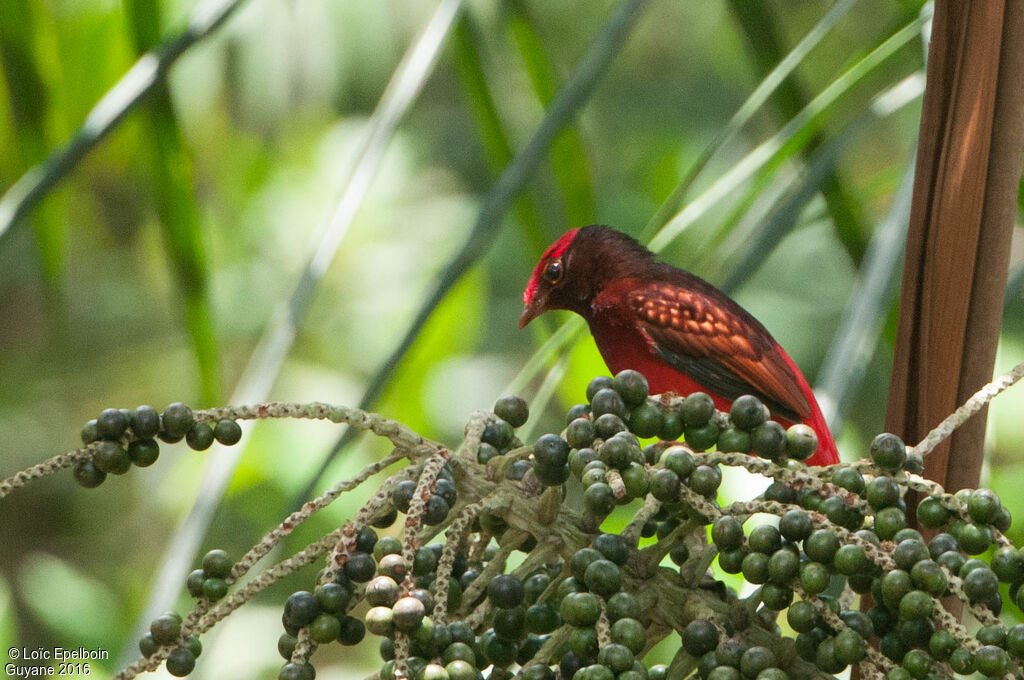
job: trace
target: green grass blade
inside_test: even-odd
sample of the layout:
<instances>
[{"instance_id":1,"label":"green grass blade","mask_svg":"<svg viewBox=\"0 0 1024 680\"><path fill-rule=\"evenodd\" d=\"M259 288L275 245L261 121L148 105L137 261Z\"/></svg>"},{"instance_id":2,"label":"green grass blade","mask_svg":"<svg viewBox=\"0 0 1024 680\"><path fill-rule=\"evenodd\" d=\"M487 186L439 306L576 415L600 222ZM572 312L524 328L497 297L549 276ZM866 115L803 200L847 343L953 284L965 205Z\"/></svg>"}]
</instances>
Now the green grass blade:
<instances>
[{"instance_id":1,"label":"green grass blade","mask_svg":"<svg viewBox=\"0 0 1024 680\"><path fill-rule=\"evenodd\" d=\"M796 225L801 210L818 192L843 150L847 146L875 121L896 112L906 105L921 98L924 88L923 74L913 74L876 96L871 104L820 147L811 155L800 179L784 199L759 226L755 234L743 236L744 248L738 264L726 264L724 268L730 272L721 287L727 293L734 291L754 273L762 260ZM717 251L712 259L718 263L731 258Z\"/></svg>"},{"instance_id":2,"label":"green grass blade","mask_svg":"<svg viewBox=\"0 0 1024 680\"><path fill-rule=\"evenodd\" d=\"M589 164L577 127L571 123L556 137L551 150L551 162L555 178L560 187L565 204L566 216L569 225L580 226L592 223L596 217ZM521 0L513 0L505 5L509 12L509 26L522 58L528 76L541 105L547 108L555 95L557 84L552 65L527 9Z\"/></svg>"},{"instance_id":3,"label":"green grass blade","mask_svg":"<svg viewBox=\"0 0 1024 680\"><path fill-rule=\"evenodd\" d=\"M528 143L503 172L485 199L467 239L462 248L439 275L437 286L422 304L398 346L382 364L369 382L360 401L360 408L369 408L381 393L389 377L412 346L427 320L454 285L486 252L502 222L502 216L540 165L558 132L572 120L578 110L587 100L613 59L619 52L629 32L642 10L649 6L649 0L624 0L596 37L565 86L557 95ZM301 497L305 498L337 454L354 436L354 430L348 429L338 440Z\"/></svg>"},{"instance_id":4,"label":"green grass blade","mask_svg":"<svg viewBox=\"0 0 1024 680\"><path fill-rule=\"evenodd\" d=\"M34 7L29 0L4 0L0 5L0 65L6 80L12 123L12 138L21 167L31 167L45 158L49 144L46 128L49 99L48 90L37 60L36 20ZM66 232L59 211L52 206L41 209L34 217L32 224L41 267L45 279L52 290L58 288L66 238Z\"/></svg>"},{"instance_id":5,"label":"green grass blade","mask_svg":"<svg viewBox=\"0 0 1024 680\"><path fill-rule=\"evenodd\" d=\"M206 405L220 403L220 351L213 329L212 313L209 302L209 269L203 245L199 212L194 193L192 160L183 140L166 82L161 80L154 88L144 106L145 114L143 144L148 145L154 181L152 187L160 220L160 228L177 283L183 297L185 323L190 335L199 372L201 398ZM151 50L160 40L161 0L126 0L125 8L136 50L141 54Z\"/></svg>"},{"instance_id":6,"label":"green grass blade","mask_svg":"<svg viewBox=\"0 0 1024 680\"><path fill-rule=\"evenodd\" d=\"M660 251L711 208L734 192L762 168L778 162L803 148L822 123L831 107L883 64L901 48L918 36L922 27L930 17L922 14L886 40L829 85L777 133L759 145L686 206L651 239L650 246L654 251Z\"/></svg>"},{"instance_id":7,"label":"green grass blade","mask_svg":"<svg viewBox=\"0 0 1024 680\"><path fill-rule=\"evenodd\" d=\"M464 13L457 24L453 33L452 46L460 84L465 92L489 166L496 174L512 160L513 152L490 91L480 57L481 40L469 13ZM516 216L523 226L523 230L531 251L541 252L548 240L539 208L528 192L524 193L515 203Z\"/></svg>"},{"instance_id":8,"label":"green grass blade","mask_svg":"<svg viewBox=\"0 0 1024 680\"><path fill-rule=\"evenodd\" d=\"M511 394L518 394L524 391L531 381L554 359L562 354L564 348L572 346L579 338L583 336L586 329L582 317L573 316L561 325L531 356L512 380L504 389L502 393Z\"/></svg>"},{"instance_id":9,"label":"green grass blade","mask_svg":"<svg viewBox=\"0 0 1024 680\"><path fill-rule=\"evenodd\" d=\"M418 39L406 53L387 86L370 121L366 137L334 208L330 221L320 232L318 241L291 296L277 306L231 395L230 403L250 403L264 401L293 343L311 300L364 196L398 124L414 101L429 76L462 3L458 0L444 0L438 7ZM223 447L215 444L210 466L205 472L196 500L188 516L169 539L153 591L139 621L142 626L171 605L180 592L180 580L188 570L245 448L241 446Z\"/></svg>"},{"instance_id":10,"label":"green grass blade","mask_svg":"<svg viewBox=\"0 0 1024 680\"><path fill-rule=\"evenodd\" d=\"M849 302L820 371L815 392L826 419L833 431L838 433L853 396L865 373L898 292L899 273L904 251L903 245L909 218L912 191L915 153L912 155L900 187L889 209L869 243L859 279L849 298Z\"/></svg>"},{"instance_id":11,"label":"green grass blade","mask_svg":"<svg viewBox=\"0 0 1024 680\"><path fill-rule=\"evenodd\" d=\"M756 69L762 76L770 73L775 64L784 58L781 35L776 17L771 7L766 4L741 0L729 0L728 6L747 39L747 53ZM859 263L864 253L867 241L859 206L845 185L836 168L830 168L820 180L820 189L833 220L838 237L855 263ZM771 99L778 112L787 120L795 116L807 102L807 98L797 78L797 74L793 73L779 84ZM825 144L825 139L819 131L812 138L805 149L804 154L812 154Z\"/></svg>"},{"instance_id":12,"label":"green grass blade","mask_svg":"<svg viewBox=\"0 0 1024 680\"><path fill-rule=\"evenodd\" d=\"M196 6L185 30L156 50L143 55L101 99L92 109L79 129L65 147L50 154L46 160L32 167L0 196L0 242L15 224L34 208L43 197L78 165L88 152L113 131L129 112L157 85L174 62L189 49L209 36L241 6L244 0L209 0Z\"/></svg>"},{"instance_id":13,"label":"green grass blade","mask_svg":"<svg viewBox=\"0 0 1024 680\"><path fill-rule=\"evenodd\" d=\"M692 185L720 148L737 134L792 72L807 56L828 32L852 6L857 0L838 0L821 19L760 83L722 129L704 149L676 187L649 220L641 235L641 240L646 240L660 229L682 208L684 200Z\"/></svg>"}]
</instances>

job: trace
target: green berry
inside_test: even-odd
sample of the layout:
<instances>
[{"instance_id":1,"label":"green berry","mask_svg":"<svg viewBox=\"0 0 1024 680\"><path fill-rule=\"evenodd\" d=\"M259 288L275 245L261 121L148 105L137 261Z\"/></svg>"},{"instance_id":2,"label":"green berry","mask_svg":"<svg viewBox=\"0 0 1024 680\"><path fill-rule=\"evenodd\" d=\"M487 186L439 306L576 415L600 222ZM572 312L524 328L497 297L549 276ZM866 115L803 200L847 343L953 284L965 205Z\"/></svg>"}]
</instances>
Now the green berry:
<instances>
[{"instance_id":1,"label":"green berry","mask_svg":"<svg viewBox=\"0 0 1024 680\"><path fill-rule=\"evenodd\" d=\"M1005 650L993 645L985 645L974 652L974 658L975 670L989 677L999 677L1005 674L1009 666L1010 659Z\"/></svg>"},{"instance_id":2,"label":"green berry","mask_svg":"<svg viewBox=\"0 0 1024 680\"><path fill-rule=\"evenodd\" d=\"M81 486L85 488L94 488L100 485L106 478L107 474L101 470L99 470L91 459L81 459L75 463L73 470L73 475L76 482Z\"/></svg>"},{"instance_id":3,"label":"green berry","mask_svg":"<svg viewBox=\"0 0 1024 680\"><path fill-rule=\"evenodd\" d=\"M327 613L322 613L316 617L310 625L309 629L310 637L316 642L322 644L326 644L334 641L341 632L341 625L339 619L334 615Z\"/></svg>"},{"instance_id":4,"label":"green berry","mask_svg":"<svg viewBox=\"0 0 1024 680\"><path fill-rule=\"evenodd\" d=\"M504 574L496 577L488 584L487 591L488 598L494 606L508 608L515 607L522 603L524 595L524 590L522 581L516 577L511 575Z\"/></svg>"},{"instance_id":5,"label":"green berry","mask_svg":"<svg viewBox=\"0 0 1024 680\"><path fill-rule=\"evenodd\" d=\"M715 411L714 403L711 397L703 392L694 392L685 398L682 403L680 409L680 413L685 427L690 428L701 428L709 422Z\"/></svg>"},{"instance_id":6,"label":"green berry","mask_svg":"<svg viewBox=\"0 0 1024 680\"><path fill-rule=\"evenodd\" d=\"M202 586L203 596L212 601L216 601L222 598L227 594L228 588L226 581L220 578L212 577L204 579Z\"/></svg>"},{"instance_id":7,"label":"green berry","mask_svg":"<svg viewBox=\"0 0 1024 680\"><path fill-rule=\"evenodd\" d=\"M763 585L761 591L761 599L765 607L774 611L781 611L789 607L793 599L793 593L792 589L786 586L770 582Z\"/></svg>"},{"instance_id":8,"label":"green berry","mask_svg":"<svg viewBox=\"0 0 1024 680\"><path fill-rule=\"evenodd\" d=\"M673 471L666 469L661 469L655 471L651 478L650 492L657 500L670 503L678 501L681 483L678 475ZM586 503L586 491L583 499ZM587 488L587 493L591 490Z\"/></svg>"},{"instance_id":9,"label":"green berry","mask_svg":"<svg viewBox=\"0 0 1024 680\"><path fill-rule=\"evenodd\" d=\"M593 424L589 418L577 418L570 422L566 429L566 439L569 445L575 449L583 449L591 446L596 436L596 432Z\"/></svg>"},{"instance_id":10,"label":"green berry","mask_svg":"<svg viewBox=\"0 0 1024 680\"><path fill-rule=\"evenodd\" d=\"M594 426L597 436L605 440L612 438L616 433L627 431L627 427L623 419L618 415L611 413L605 413L596 417L594 421Z\"/></svg>"},{"instance_id":11,"label":"green berry","mask_svg":"<svg viewBox=\"0 0 1024 680\"><path fill-rule=\"evenodd\" d=\"M109 408L102 411L96 420L96 430L99 438L113 440L119 439L123 434L128 425L128 420L120 410Z\"/></svg>"},{"instance_id":12,"label":"green berry","mask_svg":"<svg viewBox=\"0 0 1024 680\"><path fill-rule=\"evenodd\" d=\"M621 535L617 534L604 533L594 538L592 542L593 547L606 559L621 567L627 563L629 555L629 546L626 540Z\"/></svg>"},{"instance_id":13,"label":"green berry","mask_svg":"<svg viewBox=\"0 0 1024 680\"><path fill-rule=\"evenodd\" d=\"M929 496L924 498L919 504L916 511L916 515L919 522L923 527L930 529L938 529L943 527L948 523L950 516L949 510L944 506L939 498Z\"/></svg>"},{"instance_id":14,"label":"green berry","mask_svg":"<svg viewBox=\"0 0 1024 680\"><path fill-rule=\"evenodd\" d=\"M88 445L98 440L99 438L96 419L91 419L85 423L82 428L80 434L83 445L89 446Z\"/></svg>"},{"instance_id":15,"label":"green berry","mask_svg":"<svg viewBox=\"0 0 1024 680\"><path fill-rule=\"evenodd\" d=\"M972 602L981 603L988 603L998 592L999 581L997 576L986 564L972 570L963 577L963 588L965 593Z\"/></svg>"},{"instance_id":16,"label":"green berry","mask_svg":"<svg viewBox=\"0 0 1024 680\"><path fill-rule=\"evenodd\" d=\"M600 665L608 669L617 676L628 670L632 669L635 659L632 651L622 645L612 643L600 649L597 660Z\"/></svg>"},{"instance_id":17,"label":"green berry","mask_svg":"<svg viewBox=\"0 0 1024 680\"><path fill-rule=\"evenodd\" d=\"M867 644L862 636L852 629L848 628L837 633L834 643L834 653L837 660L845 666L855 664L861 661L867 655Z\"/></svg>"},{"instance_id":18,"label":"green berry","mask_svg":"<svg viewBox=\"0 0 1024 680\"><path fill-rule=\"evenodd\" d=\"M157 459L159 455L159 445L155 439L148 438L146 439L140 439L130 442L127 449L127 454L132 463L139 467L147 467L153 464Z\"/></svg>"},{"instance_id":19,"label":"green berry","mask_svg":"<svg viewBox=\"0 0 1024 680\"><path fill-rule=\"evenodd\" d=\"M130 426L134 435L140 439L155 438L160 431L160 415L153 407L146 405L141 405L135 409L130 418Z\"/></svg>"},{"instance_id":20,"label":"green berry","mask_svg":"<svg viewBox=\"0 0 1024 680\"><path fill-rule=\"evenodd\" d=\"M813 530L813 522L807 512L795 509L786 512L780 519L779 524L779 531L783 537L792 542L802 541L808 537Z\"/></svg>"},{"instance_id":21,"label":"green berry","mask_svg":"<svg viewBox=\"0 0 1024 680\"><path fill-rule=\"evenodd\" d=\"M711 533L711 538L717 548L721 551L727 551L734 550L742 546L744 536L741 522L736 517L729 515L724 515L716 519L712 526Z\"/></svg>"},{"instance_id":22,"label":"green berry","mask_svg":"<svg viewBox=\"0 0 1024 680\"><path fill-rule=\"evenodd\" d=\"M742 565L742 573L745 579L750 583L759 585L767 582L769 574L768 569L768 564L769 560L768 556L760 552L753 552L748 554L743 558Z\"/></svg>"},{"instance_id":23,"label":"green berry","mask_svg":"<svg viewBox=\"0 0 1024 680\"><path fill-rule=\"evenodd\" d=\"M1024 556L1015 548L1011 546L1004 546L996 550L992 557L990 565L1000 581L1007 583L1012 583L1024 580Z\"/></svg>"},{"instance_id":24,"label":"green berry","mask_svg":"<svg viewBox=\"0 0 1024 680\"><path fill-rule=\"evenodd\" d=\"M640 621L630 618L623 618L614 622L611 627L611 639L613 643L623 645L632 651L635 655L640 653L644 649L647 639L647 633Z\"/></svg>"},{"instance_id":25,"label":"green berry","mask_svg":"<svg viewBox=\"0 0 1024 680\"><path fill-rule=\"evenodd\" d=\"M493 410L496 415L510 424L513 428L517 428L523 425L527 422L529 415L529 408L527 402L520 397L513 395L506 395L501 397L495 402Z\"/></svg>"},{"instance_id":26,"label":"green berry","mask_svg":"<svg viewBox=\"0 0 1024 680\"><path fill-rule=\"evenodd\" d=\"M570 594L561 600L559 607L559 613L563 621L578 627L586 627L593 626L600 616L601 610L600 603L594 594L587 592L570 593Z\"/></svg>"},{"instance_id":27,"label":"green berry","mask_svg":"<svg viewBox=\"0 0 1024 680\"><path fill-rule=\"evenodd\" d=\"M752 444L750 433L737 427L731 427L724 430L720 433L717 445L718 450L724 453L746 453L750 452Z\"/></svg>"},{"instance_id":28,"label":"green berry","mask_svg":"<svg viewBox=\"0 0 1024 680\"><path fill-rule=\"evenodd\" d=\"M572 575L578 582L582 582L585 573L590 564L604 558L600 551L591 547L586 547L578 550L573 554L569 564Z\"/></svg>"},{"instance_id":29,"label":"green berry","mask_svg":"<svg viewBox=\"0 0 1024 680\"><path fill-rule=\"evenodd\" d=\"M546 603L532 605L525 611L525 629L531 633L541 635L550 633L556 629L561 623L561 618L558 610L553 605Z\"/></svg>"},{"instance_id":30,"label":"green berry","mask_svg":"<svg viewBox=\"0 0 1024 680\"><path fill-rule=\"evenodd\" d=\"M131 466L131 461L124 447L119 442L106 440L98 443L93 453L93 462L96 468L105 473L121 475L127 472Z\"/></svg>"},{"instance_id":31,"label":"green berry","mask_svg":"<svg viewBox=\"0 0 1024 680\"><path fill-rule=\"evenodd\" d=\"M586 397L588 402L592 402L599 391L603 389L611 389L613 386L613 378L606 376L597 376L590 381L586 389Z\"/></svg>"},{"instance_id":32,"label":"green berry","mask_svg":"<svg viewBox=\"0 0 1024 680\"><path fill-rule=\"evenodd\" d=\"M186 586L187 590L192 597L198 598L203 596L203 583L206 579L206 575L202 569L196 569L189 573L186 579Z\"/></svg>"},{"instance_id":33,"label":"green berry","mask_svg":"<svg viewBox=\"0 0 1024 680\"><path fill-rule=\"evenodd\" d=\"M282 620L288 625L299 628L309 625L320 613L320 607L315 596L307 591L296 591L286 601Z\"/></svg>"},{"instance_id":34,"label":"green berry","mask_svg":"<svg viewBox=\"0 0 1024 680\"><path fill-rule=\"evenodd\" d=\"M790 581L798 576L800 568L800 559L796 551L787 549L780 549L775 552L769 557L768 566L768 581L780 585L788 585ZM837 552L837 563L839 555Z\"/></svg>"},{"instance_id":35,"label":"green berry","mask_svg":"<svg viewBox=\"0 0 1024 680\"><path fill-rule=\"evenodd\" d=\"M234 563L225 551L220 549L213 549L205 554L202 561L202 566L203 570L207 576L222 578L227 578L230 574Z\"/></svg>"},{"instance_id":36,"label":"green berry","mask_svg":"<svg viewBox=\"0 0 1024 680\"><path fill-rule=\"evenodd\" d=\"M605 414L611 414L615 415L624 421L628 416L629 412L621 396L614 389L606 388L600 390L596 393L591 401L591 412L595 419Z\"/></svg>"},{"instance_id":37,"label":"green berry","mask_svg":"<svg viewBox=\"0 0 1024 680\"><path fill-rule=\"evenodd\" d=\"M150 656L158 650L159 646L154 640L151 633L146 633L139 641L139 648L142 655L146 657Z\"/></svg>"},{"instance_id":38,"label":"green berry","mask_svg":"<svg viewBox=\"0 0 1024 680\"><path fill-rule=\"evenodd\" d=\"M720 433L718 425L715 422L711 421L699 427L693 427L687 426L684 430L684 438L687 445L695 451L705 451L717 443Z\"/></svg>"},{"instance_id":39,"label":"green berry","mask_svg":"<svg viewBox=\"0 0 1024 680\"><path fill-rule=\"evenodd\" d=\"M863 477L860 472L853 468L841 468L833 474L831 481L838 486L858 494L865 491L865 482Z\"/></svg>"},{"instance_id":40,"label":"green berry","mask_svg":"<svg viewBox=\"0 0 1024 680\"><path fill-rule=\"evenodd\" d=\"M804 542L804 550L811 560L827 565L832 563L833 558L840 545L839 539L831 532L825 529L820 529L813 531Z\"/></svg>"},{"instance_id":41,"label":"green berry","mask_svg":"<svg viewBox=\"0 0 1024 680\"><path fill-rule=\"evenodd\" d=\"M612 388L621 396L624 403L629 407L635 407L643 403L647 397L649 392L649 388L648 383L645 377L637 371L628 369L622 371L615 375L612 382Z\"/></svg>"},{"instance_id":42,"label":"green berry","mask_svg":"<svg viewBox=\"0 0 1024 680\"><path fill-rule=\"evenodd\" d=\"M207 424L195 422L190 428L185 436L186 442L191 449L198 451L202 451L208 449L213 443L215 439L213 429Z\"/></svg>"},{"instance_id":43,"label":"green berry","mask_svg":"<svg viewBox=\"0 0 1024 680\"><path fill-rule=\"evenodd\" d=\"M752 529L748 538L748 544L751 550L760 552L769 555L782 548L782 538L778 529L774 526L765 524L757 526Z\"/></svg>"},{"instance_id":44,"label":"green berry","mask_svg":"<svg viewBox=\"0 0 1024 680\"><path fill-rule=\"evenodd\" d=\"M171 437L175 437L179 438L183 437L188 433L194 422L192 410L186 405L180 402L176 402L169 405L165 410L162 417L163 430Z\"/></svg>"},{"instance_id":45,"label":"green berry","mask_svg":"<svg viewBox=\"0 0 1024 680\"><path fill-rule=\"evenodd\" d=\"M181 618L173 613L168 613L160 616L153 620L150 626L150 633L154 641L159 645L168 645L176 643L180 635Z\"/></svg>"},{"instance_id":46,"label":"green berry","mask_svg":"<svg viewBox=\"0 0 1024 680\"><path fill-rule=\"evenodd\" d=\"M515 436L512 426L508 422L499 419L486 425L481 437L482 441L495 447L500 451L507 450Z\"/></svg>"},{"instance_id":47,"label":"green berry","mask_svg":"<svg viewBox=\"0 0 1024 680\"><path fill-rule=\"evenodd\" d=\"M661 440L668 441L673 441L678 439L684 433L684 427L681 415L676 410L663 413L662 424L658 436Z\"/></svg>"},{"instance_id":48,"label":"green berry","mask_svg":"<svg viewBox=\"0 0 1024 680\"><path fill-rule=\"evenodd\" d=\"M623 618L628 618L639 619L642 613L640 605L634 596L629 593L623 591L613 595L606 601L606 610L609 620L613 622Z\"/></svg>"},{"instance_id":49,"label":"green berry","mask_svg":"<svg viewBox=\"0 0 1024 680\"><path fill-rule=\"evenodd\" d=\"M637 436L643 438L653 437L659 434L663 425L664 418L661 410L656 404L645 401L634 408L629 417L629 429Z\"/></svg>"},{"instance_id":50,"label":"green berry","mask_svg":"<svg viewBox=\"0 0 1024 680\"><path fill-rule=\"evenodd\" d=\"M894 434L884 433L876 436L870 446L870 455L874 463L885 470L899 470L904 464L907 458L906 448L904 442Z\"/></svg>"},{"instance_id":51,"label":"green berry","mask_svg":"<svg viewBox=\"0 0 1024 680\"><path fill-rule=\"evenodd\" d=\"M801 423L790 426L786 432L786 453L788 457L798 460L805 460L811 456L817 451L818 445L818 439L816 434L811 427Z\"/></svg>"},{"instance_id":52,"label":"green berry","mask_svg":"<svg viewBox=\"0 0 1024 680\"><path fill-rule=\"evenodd\" d=\"M601 596L606 598L620 591L622 586L622 573L619 567L610 561L604 559L600 559L593 562L586 568L583 580L589 590Z\"/></svg>"},{"instance_id":53,"label":"green berry","mask_svg":"<svg viewBox=\"0 0 1024 680\"><path fill-rule=\"evenodd\" d=\"M745 677L752 678L756 677L764 669L777 666L777 659L774 653L769 648L762 646L753 646L746 650L741 658L740 670Z\"/></svg>"},{"instance_id":54,"label":"green berry","mask_svg":"<svg viewBox=\"0 0 1024 680\"><path fill-rule=\"evenodd\" d=\"M741 430L750 431L762 423L766 421L766 411L761 401L756 397L752 395L743 395L734 400L729 413L730 419L735 426Z\"/></svg>"},{"instance_id":55,"label":"green berry","mask_svg":"<svg viewBox=\"0 0 1024 680\"><path fill-rule=\"evenodd\" d=\"M801 633L808 633L815 629L818 625L819 619L819 615L815 607L808 600L799 600L791 605L787 610L787 621L794 631Z\"/></svg>"},{"instance_id":56,"label":"green berry","mask_svg":"<svg viewBox=\"0 0 1024 680\"><path fill-rule=\"evenodd\" d=\"M1002 506L999 498L992 490L982 488L971 491L967 504L967 508L972 520L979 524L990 524L995 518Z\"/></svg>"},{"instance_id":57,"label":"green berry","mask_svg":"<svg viewBox=\"0 0 1024 680\"><path fill-rule=\"evenodd\" d=\"M934 598L926 592L919 590L912 590L904 595L900 600L898 609L900 618L905 620L924 619L931 617L934 605Z\"/></svg>"},{"instance_id":58,"label":"green berry","mask_svg":"<svg viewBox=\"0 0 1024 680\"><path fill-rule=\"evenodd\" d=\"M183 677L191 673L195 666L195 657L191 651L184 647L176 647L168 656L165 663L167 671L172 675L176 677Z\"/></svg>"},{"instance_id":59,"label":"green berry","mask_svg":"<svg viewBox=\"0 0 1024 680\"><path fill-rule=\"evenodd\" d=\"M831 573L828 568L824 564L812 561L801 563L799 575L802 588L809 594L814 595L825 591L828 587L831 581Z\"/></svg>"},{"instance_id":60,"label":"green berry","mask_svg":"<svg viewBox=\"0 0 1024 680\"><path fill-rule=\"evenodd\" d=\"M717 490L722 480L722 475L721 471L717 465L699 465L694 471L691 476L689 484L690 488L695 492L709 498L714 498L717 494Z\"/></svg>"},{"instance_id":61,"label":"green berry","mask_svg":"<svg viewBox=\"0 0 1024 680\"><path fill-rule=\"evenodd\" d=\"M754 428L751 432L751 447L754 454L767 459L775 459L785 453L787 440L786 430L780 424L774 421L767 421Z\"/></svg>"},{"instance_id":62,"label":"green berry","mask_svg":"<svg viewBox=\"0 0 1024 680\"><path fill-rule=\"evenodd\" d=\"M534 456L536 461L539 466L551 467L556 467L560 468L568 463L569 447L566 441L559 436L554 434L545 434L538 438L534 445Z\"/></svg>"},{"instance_id":63,"label":"green berry","mask_svg":"<svg viewBox=\"0 0 1024 680\"><path fill-rule=\"evenodd\" d=\"M229 419L225 419L217 422L213 430L214 437L221 445L230 446L238 443L242 436L242 428L235 420Z\"/></svg>"},{"instance_id":64,"label":"green berry","mask_svg":"<svg viewBox=\"0 0 1024 680\"><path fill-rule=\"evenodd\" d=\"M365 636L365 624L360 620L351 616L346 616L340 620L341 626L337 640L342 644L348 646L355 645L362 641Z\"/></svg>"}]
</instances>

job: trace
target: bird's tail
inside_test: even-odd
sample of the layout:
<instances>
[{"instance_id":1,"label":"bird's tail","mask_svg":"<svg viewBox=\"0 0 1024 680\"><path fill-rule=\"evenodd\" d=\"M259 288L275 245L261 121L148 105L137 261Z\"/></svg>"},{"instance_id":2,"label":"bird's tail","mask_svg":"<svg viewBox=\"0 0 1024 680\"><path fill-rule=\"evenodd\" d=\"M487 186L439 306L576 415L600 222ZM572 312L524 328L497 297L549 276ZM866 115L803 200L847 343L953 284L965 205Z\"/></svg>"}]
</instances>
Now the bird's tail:
<instances>
[{"instance_id":1,"label":"bird's tail","mask_svg":"<svg viewBox=\"0 0 1024 680\"><path fill-rule=\"evenodd\" d=\"M799 368L788 354L781 347L776 346L784 361L788 364L796 378L811 410L810 416L801 422L814 430L818 438L819 444L817 451L804 462L810 466L825 466L838 463L839 459L838 451L834 439L812 390Z\"/></svg>"},{"instance_id":2,"label":"bird's tail","mask_svg":"<svg viewBox=\"0 0 1024 680\"><path fill-rule=\"evenodd\" d=\"M805 462L809 465L818 466L826 466L840 462L836 445L822 412L809 386L805 385L812 411L811 417L803 422L812 428L818 436L819 446L816 452Z\"/></svg>"}]
</instances>

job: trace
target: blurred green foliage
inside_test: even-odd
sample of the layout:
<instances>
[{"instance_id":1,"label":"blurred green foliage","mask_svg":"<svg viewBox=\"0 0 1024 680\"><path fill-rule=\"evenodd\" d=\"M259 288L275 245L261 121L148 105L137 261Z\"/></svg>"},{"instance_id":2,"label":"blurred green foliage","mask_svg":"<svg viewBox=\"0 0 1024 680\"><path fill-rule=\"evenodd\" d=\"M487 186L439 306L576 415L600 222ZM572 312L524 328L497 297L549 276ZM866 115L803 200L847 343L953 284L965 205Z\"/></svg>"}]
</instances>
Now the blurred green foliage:
<instances>
[{"instance_id":1,"label":"blurred green foliage","mask_svg":"<svg viewBox=\"0 0 1024 680\"><path fill-rule=\"evenodd\" d=\"M249 0L223 28L182 57L159 87L38 206L31 216L0 239L0 414L4 476L77 444L77 427L106 407L163 406L178 399L203 407L231 392L278 303L290 295L360 146L381 92L435 5L407 0L366 3ZM768 71L822 17L830 2L755 2L761 34L739 2L651 3L578 117L560 136L485 255L439 306L387 384L377 409L434 438L455 442L470 411L490 406L556 322L549 319L521 333L516 328L523 286L541 248L566 229L592 219L637 234ZM617 2L469 2L433 74L394 138L268 395L272 399L355 403L464 238L498 171L520 150ZM858 276L862 253L912 158L920 100L862 120L874 98L923 68L922 41L914 39L848 88L811 131L685 230L662 255L720 284L745 267L735 296L768 326L813 381ZM95 493L78 489L66 473L3 500L0 528L0 642L26 646L97 645L112 653L95 678L111 674L150 589L169 534L191 507L205 466L202 453L167 449L154 468L111 480ZM142 51L182 29L192 2L4 0L0 13L0 188L5 189L65 140ZM257 426L204 544L238 555L284 515L339 434L324 424L277 424ZM920 13L920 1L864 0L857 2L753 120L713 158L686 198L692 199L793 118L801 108ZM200 664L197 676L276 677L279 609L286 583L233 619ZM878 345L839 440L847 456L856 456L882 425L894 325ZM992 485L1009 485L1022 462L1008 452L1024 448L1018 421L1024 400L1019 390L999 398L992 410ZM604 367L588 337L575 345L556 403L534 415L534 432L560 429L557 416ZM343 500L298 532L293 547L343 522L359 499ZM352 445L328 470L333 481L384 451L375 443ZM1019 299L1000 352L1000 370L1024 356ZM814 151L841 137L843 142L817 174L807 172ZM768 214L789 226L770 239L757 230ZM786 201L808 176L816 178L803 200ZM372 645L363 645L367 658L345 663L372 669ZM260 650L239 661L236 644ZM59 611L73 602L73 621Z\"/></svg>"}]
</instances>

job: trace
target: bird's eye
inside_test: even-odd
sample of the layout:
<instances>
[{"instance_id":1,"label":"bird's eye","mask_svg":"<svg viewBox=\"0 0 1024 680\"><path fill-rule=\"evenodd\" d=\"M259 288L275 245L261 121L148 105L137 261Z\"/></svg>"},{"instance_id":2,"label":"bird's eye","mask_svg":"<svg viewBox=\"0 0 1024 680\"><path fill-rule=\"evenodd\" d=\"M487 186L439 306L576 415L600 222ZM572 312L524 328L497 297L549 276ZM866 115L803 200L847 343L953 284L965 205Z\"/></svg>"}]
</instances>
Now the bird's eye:
<instances>
[{"instance_id":1,"label":"bird's eye","mask_svg":"<svg viewBox=\"0 0 1024 680\"><path fill-rule=\"evenodd\" d=\"M552 284L557 284L563 276L563 268L561 260L554 260L547 265L543 274L545 280Z\"/></svg>"}]
</instances>

